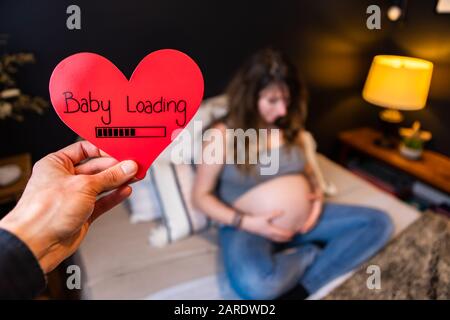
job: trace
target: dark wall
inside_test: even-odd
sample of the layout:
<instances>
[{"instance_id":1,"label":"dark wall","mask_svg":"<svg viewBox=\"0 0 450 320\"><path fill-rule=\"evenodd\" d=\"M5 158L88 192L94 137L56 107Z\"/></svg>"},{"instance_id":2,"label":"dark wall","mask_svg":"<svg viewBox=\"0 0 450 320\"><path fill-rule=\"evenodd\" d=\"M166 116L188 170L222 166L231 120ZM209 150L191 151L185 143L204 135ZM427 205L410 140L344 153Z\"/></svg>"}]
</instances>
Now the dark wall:
<instances>
[{"instance_id":1,"label":"dark wall","mask_svg":"<svg viewBox=\"0 0 450 320\"><path fill-rule=\"evenodd\" d=\"M302 2L302 15L289 34L294 43L295 56L306 76L311 92L310 114L308 125L319 138L320 148L328 154L334 155L336 132L345 129L362 125L377 126L377 114L381 109L366 102L360 96L373 56L377 54L390 54L411 56L429 60L435 63L427 107L422 110L406 112L403 125L411 125L414 120L420 120L425 129L432 131L434 137L427 147L450 156L450 15L439 14L435 12L436 1L409 1L404 20L397 22L390 22L386 17L387 8L393 1L334 1L318 0ZM377 4L381 6L383 15L381 30L368 30L365 26L365 10L369 4Z\"/></svg>"},{"instance_id":2,"label":"dark wall","mask_svg":"<svg viewBox=\"0 0 450 320\"><path fill-rule=\"evenodd\" d=\"M154 50L169 47L184 51L196 60L204 73L206 97L220 93L236 69L247 56L261 47L272 45L286 51L300 67L308 83L310 91L310 111L307 125L319 142L320 150L331 156L335 155L336 133L341 130L364 125L375 125L379 109L364 102L360 95L373 55L383 53L409 55L428 59L436 63L428 107L421 111L407 113L406 125L419 118L425 127L434 133L434 139L429 147L449 155L450 147L448 123L450 108L449 72L450 68L450 15L436 15L434 1L410 1L405 22L390 23L384 18L388 1L347 0L343 1L322 0L308 1L247 1L175 0L139 1L135 0L119 1L46 1L2 0L0 4L0 33L10 34L8 45L1 50L9 52L28 51L35 53L38 63L21 69L18 82L23 92L48 97L48 80L55 65L66 56L81 51L92 51L103 55L112 61L128 76L142 57ZM29 114L23 124L8 120L0 122L0 156L26 151L32 152L34 160L73 141L76 136L61 123L51 109L43 116ZM383 10L382 30L370 31L365 26L367 5L377 3ZM82 30L72 32L66 28L66 7L71 4L80 5L82 13Z\"/></svg>"}]
</instances>

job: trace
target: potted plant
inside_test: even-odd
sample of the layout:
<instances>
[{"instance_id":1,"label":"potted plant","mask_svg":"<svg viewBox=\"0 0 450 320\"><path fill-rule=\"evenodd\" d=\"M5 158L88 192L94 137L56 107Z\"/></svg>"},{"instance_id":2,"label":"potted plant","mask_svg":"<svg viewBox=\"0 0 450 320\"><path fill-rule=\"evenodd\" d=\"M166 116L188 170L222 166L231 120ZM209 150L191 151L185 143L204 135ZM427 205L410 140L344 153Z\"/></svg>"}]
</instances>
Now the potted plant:
<instances>
[{"instance_id":1,"label":"potted plant","mask_svg":"<svg viewBox=\"0 0 450 320\"><path fill-rule=\"evenodd\" d=\"M21 91L17 86L15 76L20 66L31 63L34 63L35 59L33 54L29 53L18 53L16 54L5 54L0 56L0 119L12 118L18 121L24 121L24 111L32 111L41 114L48 108L49 104L46 100L40 97L31 96L23 93Z\"/></svg>"},{"instance_id":2,"label":"potted plant","mask_svg":"<svg viewBox=\"0 0 450 320\"><path fill-rule=\"evenodd\" d=\"M417 120L413 124L412 128L400 128L400 134L403 138L403 139L399 146L399 152L405 157L412 160L416 160L420 158L422 154L425 142L431 139L431 133L427 131L420 131L420 124Z\"/></svg>"},{"instance_id":3,"label":"potted plant","mask_svg":"<svg viewBox=\"0 0 450 320\"><path fill-rule=\"evenodd\" d=\"M8 54L0 55L0 120L8 118L11 118L17 121L23 121L25 111L30 111L42 114L48 108L49 104L44 98L36 96L32 96L22 93L18 87L15 76L20 66L35 62L34 55L30 53L18 53L16 54ZM15 183L21 176L22 172L20 167L15 164L8 164L0 166L0 188L7 187Z\"/></svg>"}]
</instances>

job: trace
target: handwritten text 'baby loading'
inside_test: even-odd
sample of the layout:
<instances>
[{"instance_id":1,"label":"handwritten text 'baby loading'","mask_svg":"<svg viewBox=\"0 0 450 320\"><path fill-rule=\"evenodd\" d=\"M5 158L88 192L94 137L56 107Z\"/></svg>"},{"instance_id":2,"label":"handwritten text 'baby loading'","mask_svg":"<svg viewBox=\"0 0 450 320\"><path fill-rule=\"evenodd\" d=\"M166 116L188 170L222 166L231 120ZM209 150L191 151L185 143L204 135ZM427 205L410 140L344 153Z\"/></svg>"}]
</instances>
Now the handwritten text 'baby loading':
<instances>
[{"instance_id":1,"label":"handwritten text 'baby loading'","mask_svg":"<svg viewBox=\"0 0 450 320\"><path fill-rule=\"evenodd\" d=\"M137 113L150 115L154 113L157 114L167 112L172 112L176 114L181 114L174 120L179 127L184 127L186 123L186 110L187 104L185 100L167 100L166 98L162 97L153 101L147 100L140 100L134 101L127 95L124 99L124 106L129 113ZM110 125L112 120L111 103L109 99L105 101L99 99L95 99L90 91L87 98L78 98L74 97L72 92L68 91L63 93L65 100L65 108L64 113L76 113L80 112L85 113L94 113L98 112L101 113L101 121L106 125Z\"/></svg>"}]
</instances>

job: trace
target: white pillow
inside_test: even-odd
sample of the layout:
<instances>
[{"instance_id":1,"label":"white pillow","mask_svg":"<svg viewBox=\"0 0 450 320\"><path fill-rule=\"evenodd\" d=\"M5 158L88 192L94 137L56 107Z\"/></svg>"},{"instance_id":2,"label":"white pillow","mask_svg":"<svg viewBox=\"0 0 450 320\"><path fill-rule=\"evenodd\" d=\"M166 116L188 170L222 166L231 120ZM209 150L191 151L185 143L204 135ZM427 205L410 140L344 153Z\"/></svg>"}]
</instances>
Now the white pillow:
<instances>
[{"instance_id":1,"label":"white pillow","mask_svg":"<svg viewBox=\"0 0 450 320\"><path fill-rule=\"evenodd\" d=\"M209 226L207 216L193 207L191 194L193 189L194 175L194 167L189 164L175 164L162 160L156 160L150 168L150 176L157 194L158 201L161 211L162 223L151 230L149 238L150 244L156 246L162 246L193 234Z\"/></svg>"},{"instance_id":2,"label":"white pillow","mask_svg":"<svg viewBox=\"0 0 450 320\"><path fill-rule=\"evenodd\" d=\"M209 226L209 220L207 216L194 208L191 197L195 174L194 166L191 164L193 159L201 154L194 154L193 143L202 143L202 131L214 120L225 114L227 110L226 103L226 97L223 95L204 100L198 111L192 120L186 127L155 161L148 172L151 177L151 183L156 192L160 209L162 219L162 223L151 229L149 239L150 244L157 246L162 246L175 241L189 236ZM182 153L189 155L182 158L182 164L176 164L172 162L172 151L175 146L179 150L190 150L191 152ZM201 121L202 125L201 128L194 126L194 121Z\"/></svg>"},{"instance_id":3,"label":"white pillow","mask_svg":"<svg viewBox=\"0 0 450 320\"><path fill-rule=\"evenodd\" d=\"M150 221L154 220L161 217L161 209L158 204L156 193L152 184L149 173L140 181L132 184L133 191L128 200L129 205L131 214L130 215L130 222L134 224L135 223Z\"/></svg>"},{"instance_id":4,"label":"white pillow","mask_svg":"<svg viewBox=\"0 0 450 320\"><path fill-rule=\"evenodd\" d=\"M165 167L171 163L171 153L174 146L182 141L183 145L179 146L184 149L192 150L192 144L189 143L190 140L200 142L202 138L202 132L194 129L194 121L202 121L203 129L207 126L214 120L225 114L226 110L226 99L225 95L210 98L203 101L192 121L188 124L186 128L158 157L154 162L160 164L155 166L160 168L165 171ZM157 197L155 187L150 177L150 168L146 176L143 180L133 184L133 192L128 201L131 213L130 218L130 223L135 223L151 221L161 217L162 208L160 202ZM185 158L182 163L189 163L192 158ZM191 135L192 139L183 138L182 135ZM174 233L178 235L183 233L181 230L176 230ZM187 176L193 181L193 173ZM169 181L174 178L169 175L166 175ZM183 167L180 172L182 175L186 171ZM170 221L176 217L171 216ZM158 173L158 177L164 179ZM184 220L182 215L181 220Z\"/></svg>"},{"instance_id":5,"label":"white pillow","mask_svg":"<svg viewBox=\"0 0 450 320\"><path fill-rule=\"evenodd\" d=\"M182 163L188 163L201 156L201 149L192 147L195 142L198 145L202 143L202 131L214 121L227 113L227 99L225 95L221 95L204 100L193 118L184 129L161 154L157 159L169 162L173 160L171 156L173 151L175 152L181 150L189 150L192 152L183 152ZM201 127L195 125L195 123L201 121Z\"/></svg>"}]
</instances>

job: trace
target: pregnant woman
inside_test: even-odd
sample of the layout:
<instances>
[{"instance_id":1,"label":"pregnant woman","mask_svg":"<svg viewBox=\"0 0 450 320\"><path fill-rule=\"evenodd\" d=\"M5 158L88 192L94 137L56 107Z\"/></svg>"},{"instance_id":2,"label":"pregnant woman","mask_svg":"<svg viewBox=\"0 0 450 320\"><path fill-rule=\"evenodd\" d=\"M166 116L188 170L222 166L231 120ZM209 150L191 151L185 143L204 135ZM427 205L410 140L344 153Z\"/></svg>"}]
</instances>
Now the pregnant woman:
<instances>
[{"instance_id":1,"label":"pregnant woman","mask_svg":"<svg viewBox=\"0 0 450 320\"><path fill-rule=\"evenodd\" d=\"M305 156L303 148L303 125L306 109L306 95L304 85L299 81L295 67L279 52L267 49L254 55L239 71L228 87L229 113L211 126L223 136L223 163L213 163L205 161L198 165L193 197L195 205L210 217L220 223L219 240L224 269L232 287L238 295L245 299L302 299L313 293L333 279L355 268L383 247L390 237L393 227L388 215L376 209L356 206L328 203L323 203L323 196ZM262 161L256 164L249 162L251 151L260 155L264 148L277 157L278 171L271 175L262 175ZM253 129L258 139L257 148L250 142L235 140L235 135L230 135L230 129ZM237 162L237 155L245 151L244 163ZM263 139L260 129L267 129L267 137ZM208 141L203 149L206 156Z\"/></svg>"}]
</instances>

